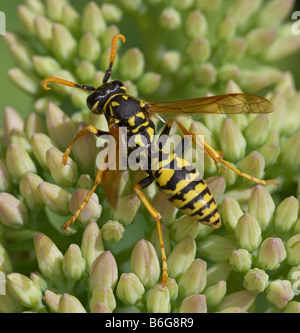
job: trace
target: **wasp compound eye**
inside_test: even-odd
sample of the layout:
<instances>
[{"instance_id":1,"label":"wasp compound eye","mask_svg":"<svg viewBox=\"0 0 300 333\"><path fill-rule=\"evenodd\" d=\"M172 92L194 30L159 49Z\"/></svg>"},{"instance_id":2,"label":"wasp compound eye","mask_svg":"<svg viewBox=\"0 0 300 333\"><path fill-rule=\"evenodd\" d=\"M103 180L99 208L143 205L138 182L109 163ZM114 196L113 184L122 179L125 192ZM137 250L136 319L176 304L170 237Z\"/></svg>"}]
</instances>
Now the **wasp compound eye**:
<instances>
[{"instance_id":1,"label":"wasp compound eye","mask_svg":"<svg viewBox=\"0 0 300 333\"><path fill-rule=\"evenodd\" d=\"M96 92L92 92L87 98L87 105L90 110L95 114L101 114L103 109L103 106L106 100L106 96L101 95Z\"/></svg>"}]
</instances>

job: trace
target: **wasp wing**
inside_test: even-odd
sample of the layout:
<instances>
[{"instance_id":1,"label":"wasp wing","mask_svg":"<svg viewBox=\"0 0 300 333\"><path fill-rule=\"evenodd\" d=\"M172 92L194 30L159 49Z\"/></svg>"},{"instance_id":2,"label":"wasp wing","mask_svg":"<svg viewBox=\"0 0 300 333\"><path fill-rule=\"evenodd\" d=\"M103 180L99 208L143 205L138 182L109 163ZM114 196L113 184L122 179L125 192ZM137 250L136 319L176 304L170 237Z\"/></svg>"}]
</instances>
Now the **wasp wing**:
<instances>
[{"instance_id":1,"label":"wasp wing","mask_svg":"<svg viewBox=\"0 0 300 333\"><path fill-rule=\"evenodd\" d=\"M103 174L102 183L105 196L110 206L114 209L116 209L119 196L120 186L123 171L119 170L119 156L120 144L122 145L121 149L127 149L124 140L119 140L120 136L119 135L119 127L115 125L112 125L109 130L110 137L108 145L108 153L105 157L105 162L107 166Z\"/></svg>"},{"instance_id":2,"label":"wasp wing","mask_svg":"<svg viewBox=\"0 0 300 333\"><path fill-rule=\"evenodd\" d=\"M159 114L205 114L209 113L214 114L230 114L253 113L269 113L274 111L274 106L270 101L262 97L245 94L235 93L233 94L228 94L198 98L194 99L183 100L161 103L148 103L146 107L150 115Z\"/></svg>"}]
</instances>

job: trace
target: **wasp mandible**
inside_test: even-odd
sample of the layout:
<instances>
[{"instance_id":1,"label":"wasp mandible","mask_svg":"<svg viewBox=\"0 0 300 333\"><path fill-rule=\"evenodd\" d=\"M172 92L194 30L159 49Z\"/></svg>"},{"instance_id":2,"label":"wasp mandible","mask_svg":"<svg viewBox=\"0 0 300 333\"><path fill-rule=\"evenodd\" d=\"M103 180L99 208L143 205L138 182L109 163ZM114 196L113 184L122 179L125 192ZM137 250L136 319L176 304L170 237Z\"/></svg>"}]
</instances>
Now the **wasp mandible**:
<instances>
[{"instance_id":1,"label":"wasp mandible","mask_svg":"<svg viewBox=\"0 0 300 333\"><path fill-rule=\"evenodd\" d=\"M155 127L151 118L155 115L165 114L176 115L193 115L201 113L228 114L253 113L266 113L273 112L273 106L271 102L264 98L252 95L236 93L163 103L153 103L140 100L127 94L124 84L118 80L108 81L111 75L116 54L117 40L121 39L125 43L125 36L118 34L112 38L110 59L108 68L105 73L102 85L97 88L91 86L78 84L54 77L48 77L43 82L44 89L49 90L48 83L52 82L92 92L87 96L87 105L92 112L97 115L104 114L108 124L109 132L102 131L90 125L82 129L74 138L64 153L62 163L66 164L72 147L76 141L88 131L99 137L109 134L114 138L118 139L118 128L126 127L129 138L133 138L137 147L145 143L141 141L141 137L146 138L146 145L151 146L155 132ZM150 168L146 170L147 176L138 182L133 189L156 222L160 244L163 265L162 274L162 283L166 285L168 276L167 260L160 223L161 216L141 191L155 181L158 188L166 197L172 203L185 214L193 217L201 223L208 225L214 228L219 228L221 224L220 213L215 200L205 181L200 176L198 171L194 168L186 168L189 163L184 159L173 153L166 155L163 150L163 146L160 146L160 157L158 161L158 169L154 170ZM193 145L200 141L204 149L216 163L221 163L241 176L262 185L271 183L277 185L275 180L261 180L244 173L223 159L222 155L214 149L194 132L187 129L175 118L168 118L159 136L169 135L173 123L176 123L184 135L192 136ZM113 180L118 183L117 173L114 178L108 176L110 170L104 170L98 169L94 184L92 188L73 216L63 225L63 229L67 230L69 225L74 222L87 203L99 184L102 183L105 193L110 193L112 185L107 179ZM113 206L117 199L117 195L110 195L110 202ZM179 170L174 168L175 163L183 167ZM106 186L111 188L105 190Z\"/></svg>"}]
</instances>

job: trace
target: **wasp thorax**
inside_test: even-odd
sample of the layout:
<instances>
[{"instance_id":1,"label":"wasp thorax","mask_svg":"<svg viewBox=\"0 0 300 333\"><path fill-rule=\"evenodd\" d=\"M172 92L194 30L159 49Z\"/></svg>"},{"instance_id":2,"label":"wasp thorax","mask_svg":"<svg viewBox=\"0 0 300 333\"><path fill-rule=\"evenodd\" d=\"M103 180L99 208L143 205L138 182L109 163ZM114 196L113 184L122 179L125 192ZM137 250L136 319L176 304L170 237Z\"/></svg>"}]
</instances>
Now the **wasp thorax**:
<instances>
[{"instance_id":1,"label":"wasp thorax","mask_svg":"<svg viewBox=\"0 0 300 333\"><path fill-rule=\"evenodd\" d=\"M90 94L87 99L87 105L90 110L95 114L99 114L103 113L103 108L108 99L114 95L120 93L126 93L126 89L122 82L116 80L106 83L103 84Z\"/></svg>"}]
</instances>

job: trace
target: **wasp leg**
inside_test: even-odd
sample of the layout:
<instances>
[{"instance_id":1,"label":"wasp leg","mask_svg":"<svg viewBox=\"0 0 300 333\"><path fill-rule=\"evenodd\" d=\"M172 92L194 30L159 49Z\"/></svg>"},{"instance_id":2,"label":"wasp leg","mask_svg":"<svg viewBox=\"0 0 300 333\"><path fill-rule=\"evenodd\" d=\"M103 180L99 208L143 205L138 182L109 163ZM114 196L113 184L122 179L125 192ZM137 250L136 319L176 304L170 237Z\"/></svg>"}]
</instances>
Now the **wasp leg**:
<instances>
[{"instance_id":1,"label":"wasp leg","mask_svg":"<svg viewBox=\"0 0 300 333\"><path fill-rule=\"evenodd\" d=\"M222 156L214 149L207 143L203 140L201 136L196 133L185 128L180 122L175 119L169 119L168 122L174 122L174 120L184 134L184 135L188 135L192 136L192 140L195 146L197 145L197 141L196 140L203 146L205 150L215 162L217 165L217 163L221 163L239 175L251 181L253 181L257 183L262 185L273 184L278 187L278 183L274 180L262 180L254 177L243 172L235 167L230 163L222 158Z\"/></svg>"},{"instance_id":2,"label":"wasp leg","mask_svg":"<svg viewBox=\"0 0 300 333\"><path fill-rule=\"evenodd\" d=\"M162 283L164 286L167 282L168 276L167 259L165 251L164 241L163 240L161 226L160 222L161 216L158 211L154 208L141 191L141 189L145 188L150 185L153 181L153 177L151 173L149 176L143 179L137 184L134 186L134 190L148 211L154 219L156 223L158 234L160 244L162 260Z\"/></svg>"},{"instance_id":3,"label":"wasp leg","mask_svg":"<svg viewBox=\"0 0 300 333\"><path fill-rule=\"evenodd\" d=\"M70 224L73 224L86 205L89 201L90 198L95 191L97 187L101 182L104 170L102 170L98 169L97 174L95 179L94 184L92 188L83 201L74 214L63 226L63 230L67 231L68 228Z\"/></svg>"},{"instance_id":4,"label":"wasp leg","mask_svg":"<svg viewBox=\"0 0 300 333\"><path fill-rule=\"evenodd\" d=\"M89 131L90 132L97 136L100 136L105 134L109 134L109 132L102 131L98 129L91 125L89 125L78 132L65 151L63 155L63 164L66 165L68 157L69 157L71 150L76 141L80 138L85 135L85 133Z\"/></svg>"}]
</instances>

